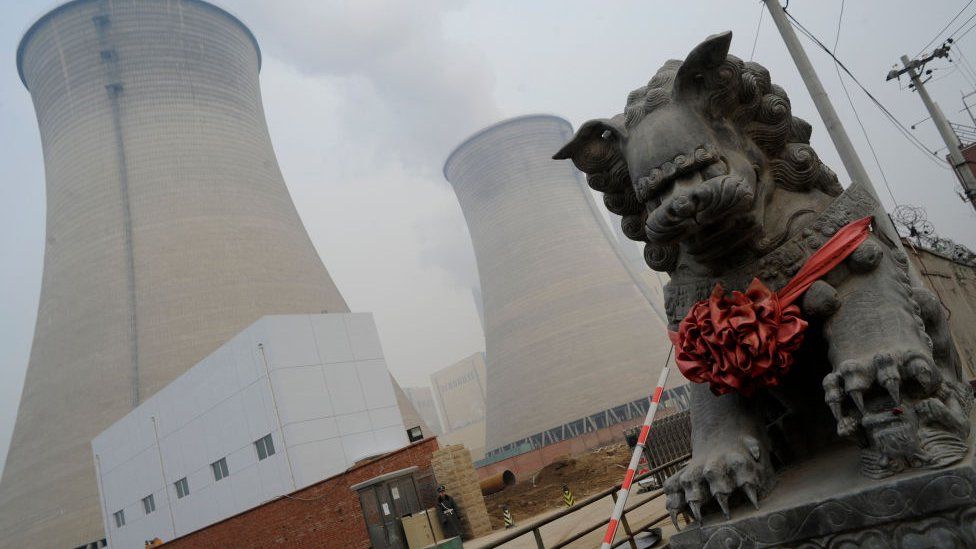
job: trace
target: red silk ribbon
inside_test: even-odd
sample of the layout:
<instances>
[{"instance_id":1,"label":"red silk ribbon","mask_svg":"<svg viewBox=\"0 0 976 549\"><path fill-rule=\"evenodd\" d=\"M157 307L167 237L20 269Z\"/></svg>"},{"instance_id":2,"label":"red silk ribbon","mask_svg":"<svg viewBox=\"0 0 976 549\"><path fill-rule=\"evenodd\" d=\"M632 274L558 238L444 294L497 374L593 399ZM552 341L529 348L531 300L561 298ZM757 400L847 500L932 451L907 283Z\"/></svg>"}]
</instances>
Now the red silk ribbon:
<instances>
[{"instance_id":1,"label":"red silk ribbon","mask_svg":"<svg viewBox=\"0 0 976 549\"><path fill-rule=\"evenodd\" d=\"M697 302L680 323L677 333L669 331L669 336L676 349L676 364L686 378L696 383L709 383L712 392L718 395L734 392L749 396L759 388L777 386L793 364L793 353L801 346L807 325L795 303L812 284L838 265L868 238L872 218L868 216L844 226L808 259L792 279L776 293L755 277L745 292L733 291L728 297L720 283L716 285L709 299Z\"/></svg>"}]
</instances>

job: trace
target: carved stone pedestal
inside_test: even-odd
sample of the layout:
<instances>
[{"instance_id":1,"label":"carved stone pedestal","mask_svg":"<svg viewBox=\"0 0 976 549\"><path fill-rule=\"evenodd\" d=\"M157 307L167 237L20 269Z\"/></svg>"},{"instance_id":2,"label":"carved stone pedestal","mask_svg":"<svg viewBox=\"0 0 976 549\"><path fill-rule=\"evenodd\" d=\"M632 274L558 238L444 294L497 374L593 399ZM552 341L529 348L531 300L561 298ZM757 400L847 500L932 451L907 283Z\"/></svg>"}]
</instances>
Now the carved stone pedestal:
<instances>
[{"instance_id":1,"label":"carved stone pedestal","mask_svg":"<svg viewBox=\"0 0 976 549\"><path fill-rule=\"evenodd\" d=\"M758 511L742 505L733 510L733 520L725 521L720 514L705 515L703 527L691 526L669 539L673 549L705 548L746 549L774 547L809 548L919 549L976 547L976 459L971 448L966 458L956 465L933 471L914 470L882 480L867 479L860 474L857 448L844 447L825 452L811 460L783 473L776 488Z\"/></svg>"}]
</instances>

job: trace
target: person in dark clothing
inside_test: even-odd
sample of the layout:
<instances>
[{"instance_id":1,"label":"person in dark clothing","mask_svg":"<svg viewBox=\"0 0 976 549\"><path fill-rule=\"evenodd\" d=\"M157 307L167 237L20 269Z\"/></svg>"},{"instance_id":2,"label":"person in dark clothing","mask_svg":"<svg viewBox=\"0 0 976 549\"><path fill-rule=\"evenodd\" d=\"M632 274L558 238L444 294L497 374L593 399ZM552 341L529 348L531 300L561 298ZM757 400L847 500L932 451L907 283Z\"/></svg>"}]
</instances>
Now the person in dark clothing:
<instances>
[{"instance_id":1,"label":"person in dark clothing","mask_svg":"<svg viewBox=\"0 0 976 549\"><path fill-rule=\"evenodd\" d=\"M447 538L457 537L461 536L461 516L452 497L446 493L446 486L440 485L437 491L438 495L437 497L438 509L443 527L443 532Z\"/></svg>"}]
</instances>

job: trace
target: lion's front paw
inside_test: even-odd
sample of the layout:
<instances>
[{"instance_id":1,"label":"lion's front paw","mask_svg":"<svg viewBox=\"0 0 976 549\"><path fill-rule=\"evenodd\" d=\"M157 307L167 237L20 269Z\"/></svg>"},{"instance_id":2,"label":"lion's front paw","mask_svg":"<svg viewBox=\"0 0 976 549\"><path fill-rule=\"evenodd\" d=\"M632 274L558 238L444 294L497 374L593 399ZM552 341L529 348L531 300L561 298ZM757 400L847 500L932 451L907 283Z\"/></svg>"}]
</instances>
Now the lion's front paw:
<instances>
[{"instance_id":1,"label":"lion's front paw","mask_svg":"<svg viewBox=\"0 0 976 549\"><path fill-rule=\"evenodd\" d=\"M666 507L677 529L677 514L690 512L698 523L702 522L702 509L713 502L717 504L726 519L730 518L730 502L734 497L743 496L757 508L759 499L773 482L774 474L769 461L768 451L757 438L747 435L742 435L725 442L717 442L703 452L696 453L685 467L667 479L664 485L666 496Z\"/></svg>"},{"instance_id":2,"label":"lion's front paw","mask_svg":"<svg viewBox=\"0 0 976 549\"><path fill-rule=\"evenodd\" d=\"M869 412L866 405L864 395L876 386L886 392L894 406L900 405L903 394L906 390L914 397L923 397L933 394L942 382L941 373L928 355L914 351L879 352L870 360L849 359L842 362L823 380L825 401L831 410L837 422L839 436L853 435L860 423L858 418ZM849 398L854 407L848 406L845 396Z\"/></svg>"}]
</instances>

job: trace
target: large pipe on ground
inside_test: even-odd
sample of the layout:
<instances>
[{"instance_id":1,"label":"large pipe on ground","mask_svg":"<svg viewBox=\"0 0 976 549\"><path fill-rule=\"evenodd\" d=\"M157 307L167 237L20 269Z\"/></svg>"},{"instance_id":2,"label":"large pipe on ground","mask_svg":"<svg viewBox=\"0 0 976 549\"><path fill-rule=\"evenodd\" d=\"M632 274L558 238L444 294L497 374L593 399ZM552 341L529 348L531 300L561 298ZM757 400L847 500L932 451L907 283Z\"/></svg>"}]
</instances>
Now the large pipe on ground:
<instances>
[{"instance_id":1,"label":"large pipe on ground","mask_svg":"<svg viewBox=\"0 0 976 549\"><path fill-rule=\"evenodd\" d=\"M516 476L509 470L505 470L501 472L480 481L480 488L483 495L486 496L499 492L516 483Z\"/></svg>"}]
</instances>

